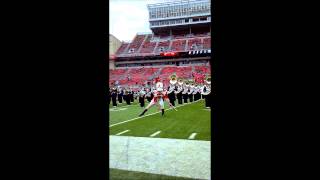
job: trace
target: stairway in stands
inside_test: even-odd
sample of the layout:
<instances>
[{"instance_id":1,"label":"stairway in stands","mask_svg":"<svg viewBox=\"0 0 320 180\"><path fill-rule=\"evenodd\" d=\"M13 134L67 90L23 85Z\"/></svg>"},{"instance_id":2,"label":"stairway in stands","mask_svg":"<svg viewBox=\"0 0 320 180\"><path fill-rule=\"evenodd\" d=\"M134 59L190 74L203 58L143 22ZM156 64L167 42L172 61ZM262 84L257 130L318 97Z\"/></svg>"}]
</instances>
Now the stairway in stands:
<instances>
[{"instance_id":1,"label":"stairway in stands","mask_svg":"<svg viewBox=\"0 0 320 180\"><path fill-rule=\"evenodd\" d=\"M161 71L162 71L163 68L161 66L156 73L148 78L148 80L151 80L159 76Z\"/></svg>"}]
</instances>

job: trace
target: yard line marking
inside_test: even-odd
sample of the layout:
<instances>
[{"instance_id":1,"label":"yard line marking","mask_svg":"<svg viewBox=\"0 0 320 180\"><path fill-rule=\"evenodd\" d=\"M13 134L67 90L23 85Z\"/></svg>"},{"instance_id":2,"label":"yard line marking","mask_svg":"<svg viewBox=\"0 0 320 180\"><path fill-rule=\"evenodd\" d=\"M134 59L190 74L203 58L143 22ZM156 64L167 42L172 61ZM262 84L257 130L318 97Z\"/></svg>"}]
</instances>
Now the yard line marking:
<instances>
[{"instance_id":1,"label":"yard line marking","mask_svg":"<svg viewBox=\"0 0 320 180\"><path fill-rule=\"evenodd\" d=\"M114 109L109 109L109 111L117 112L118 111L122 111L127 109L129 108L112 108Z\"/></svg>"},{"instance_id":2,"label":"yard line marking","mask_svg":"<svg viewBox=\"0 0 320 180\"><path fill-rule=\"evenodd\" d=\"M153 137L161 133L161 131L158 131L156 132L149 136L152 137Z\"/></svg>"},{"instance_id":3,"label":"yard line marking","mask_svg":"<svg viewBox=\"0 0 320 180\"><path fill-rule=\"evenodd\" d=\"M135 118L121 122L110 125L109 128L114 126L122 124L128 122L143 118L144 117L150 116L153 115L157 114L160 112L157 112L149 114L139 117ZM189 104L183 103L185 104L176 107L176 108L181 107L187 105L191 105ZM166 111L173 110L171 109L166 109ZM194 101L193 103L195 103Z\"/></svg>"},{"instance_id":4,"label":"yard line marking","mask_svg":"<svg viewBox=\"0 0 320 180\"><path fill-rule=\"evenodd\" d=\"M110 111L110 109L119 108L131 106L138 106L140 104L132 104L130 105L119 106L115 107L109 108Z\"/></svg>"},{"instance_id":5,"label":"yard line marking","mask_svg":"<svg viewBox=\"0 0 320 180\"><path fill-rule=\"evenodd\" d=\"M131 130L126 130L122 132L121 132L115 135L120 135L125 133Z\"/></svg>"},{"instance_id":6,"label":"yard line marking","mask_svg":"<svg viewBox=\"0 0 320 180\"><path fill-rule=\"evenodd\" d=\"M194 139L197 134L198 133L192 133L189 137L188 139Z\"/></svg>"}]
</instances>

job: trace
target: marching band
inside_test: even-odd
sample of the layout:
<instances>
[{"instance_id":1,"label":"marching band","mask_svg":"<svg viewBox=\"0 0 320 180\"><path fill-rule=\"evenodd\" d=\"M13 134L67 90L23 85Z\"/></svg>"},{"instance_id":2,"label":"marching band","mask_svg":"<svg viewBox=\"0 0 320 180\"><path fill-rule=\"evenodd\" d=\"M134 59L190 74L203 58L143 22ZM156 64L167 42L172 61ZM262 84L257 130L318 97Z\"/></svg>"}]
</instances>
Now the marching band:
<instances>
[{"instance_id":1,"label":"marching band","mask_svg":"<svg viewBox=\"0 0 320 180\"><path fill-rule=\"evenodd\" d=\"M111 89L109 87L108 101L110 105L111 100L113 107L117 107L117 98L120 105L123 99L129 106L136 98L140 104L140 107L145 108L145 100L149 101L149 104L140 115L140 116L144 114L150 107L156 104L162 112L162 116L164 113L164 102L168 102L169 106L173 108L175 107L175 101L177 100L179 105L186 103L190 103L201 99L205 99L205 108L211 108L210 100L211 88L211 78L209 75L205 80L199 81L197 79L195 83L193 80L183 80L182 78L178 78L175 74L170 77L169 85L167 89L164 88L164 84L157 78L155 80L155 87L151 86L142 86L139 91L135 91L131 88L123 87L118 86Z\"/></svg>"}]
</instances>

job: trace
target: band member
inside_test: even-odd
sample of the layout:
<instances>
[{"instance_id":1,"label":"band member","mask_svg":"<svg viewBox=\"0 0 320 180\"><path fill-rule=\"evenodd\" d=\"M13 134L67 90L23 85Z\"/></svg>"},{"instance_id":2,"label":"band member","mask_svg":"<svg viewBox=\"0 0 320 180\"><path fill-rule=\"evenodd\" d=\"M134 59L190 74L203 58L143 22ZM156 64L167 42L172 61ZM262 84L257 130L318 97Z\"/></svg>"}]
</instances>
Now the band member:
<instances>
[{"instance_id":1,"label":"band member","mask_svg":"<svg viewBox=\"0 0 320 180\"><path fill-rule=\"evenodd\" d=\"M181 78L178 83L177 90L176 88L175 94L177 95L178 103L178 104L182 104L183 103L182 100L182 96L183 86L182 88L183 82Z\"/></svg>"},{"instance_id":2,"label":"band member","mask_svg":"<svg viewBox=\"0 0 320 180\"><path fill-rule=\"evenodd\" d=\"M197 92L197 86L198 85L194 84L193 93L193 100L196 101L197 101L197 94L196 96Z\"/></svg>"},{"instance_id":3,"label":"band member","mask_svg":"<svg viewBox=\"0 0 320 180\"><path fill-rule=\"evenodd\" d=\"M205 84L202 89L202 95L204 96L205 102L205 106L206 108L210 108L210 102L211 86L211 78L209 77L205 80Z\"/></svg>"},{"instance_id":4,"label":"band member","mask_svg":"<svg viewBox=\"0 0 320 180\"><path fill-rule=\"evenodd\" d=\"M118 100L119 104L122 104L123 95L123 91L122 88L118 87Z\"/></svg>"},{"instance_id":5,"label":"band member","mask_svg":"<svg viewBox=\"0 0 320 180\"><path fill-rule=\"evenodd\" d=\"M161 114L163 117L164 113L164 101L167 101L169 104L171 108L172 106L172 105L169 101L169 100L166 90L165 92L163 88L163 84L162 81L161 83L159 78L156 78L155 80L156 84L156 88L153 92L154 97L153 98L149 104L139 116L143 116L148 109L155 105L157 105L161 110Z\"/></svg>"},{"instance_id":6,"label":"band member","mask_svg":"<svg viewBox=\"0 0 320 180\"><path fill-rule=\"evenodd\" d=\"M175 87L176 89L175 84L177 83L176 76L174 75L171 76L170 84L168 88L168 95L170 103L174 106L175 106L175 99L176 101L175 92Z\"/></svg>"},{"instance_id":7,"label":"band member","mask_svg":"<svg viewBox=\"0 0 320 180\"><path fill-rule=\"evenodd\" d=\"M156 90L152 87L151 89L150 87L150 93L151 95L150 98L151 96L150 103L151 101L152 100L154 96L153 91Z\"/></svg>"},{"instance_id":8,"label":"band member","mask_svg":"<svg viewBox=\"0 0 320 180\"><path fill-rule=\"evenodd\" d=\"M143 87L139 93L139 99L140 107L144 107L145 105L144 100L145 102L145 97L146 93L144 88Z\"/></svg>"},{"instance_id":9,"label":"band member","mask_svg":"<svg viewBox=\"0 0 320 180\"><path fill-rule=\"evenodd\" d=\"M188 96L189 86L188 82L186 82L183 88L182 94L184 101L184 103L188 103L187 98L188 100Z\"/></svg>"},{"instance_id":10,"label":"band member","mask_svg":"<svg viewBox=\"0 0 320 180\"><path fill-rule=\"evenodd\" d=\"M111 94L112 98L113 107L116 107L117 105L116 98L117 100L117 89L115 88L113 88L113 90Z\"/></svg>"},{"instance_id":11,"label":"band member","mask_svg":"<svg viewBox=\"0 0 320 180\"><path fill-rule=\"evenodd\" d=\"M196 94L197 100L200 100L201 98L201 89L199 83L196 87Z\"/></svg>"},{"instance_id":12,"label":"band member","mask_svg":"<svg viewBox=\"0 0 320 180\"><path fill-rule=\"evenodd\" d=\"M188 98L189 96L189 102L193 102L193 97L194 85L192 82L191 85L189 87Z\"/></svg>"},{"instance_id":13,"label":"band member","mask_svg":"<svg viewBox=\"0 0 320 180\"><path fill-rule=\"evenodd\" d=\"M150 103L153 97L152 98L152 93L151 88L147 88L145 98L146 96L147 101Z\"/></svg>"},{"instance_id":14,"label":"band member","mask_svg":"<svg viewBox=\"0 0 320 180\"><path fill-rule=\"evenodd\" d=\"M134 93L131 87L130 90L130 101L133 102L134 102Z\"/></svg>"},{"instance_id":15,"label":"band member","mask_svg":"<svg viewBox=\"0 0 320 180\"><path fill-rule=\"evenodd\" d=\"M194 100L195 101L199 100L197 98L197 94L198 88L197 90L197 85L194 85L193 90L193 94L192 92Z\"/></svg>"},{"instance_id":16,"label":"band member","mask_svg":"<svg viewBox=\"0 0 320 180\"><path fill-rule=\"evenodd\" d=\"M201 84L200 87L200 95L201 97L199 98L204 99L205 94L204 96L203 94L202 91L203 93L204 84Z\"/></svg>"},{"instance_id":17,"label":"band member","mask_svg":"<svg viewBox=\"0 0 320 180\"><path fill-rule=\"evenodd\" d=\"M130 92L128 88L127 88L124 93L126 98L125 99L125 100L128 106L129 104L130 106Z\"/></svg>"},{"instance_id":18,"label":"band member","mask_svg":"<svg viewBox=\"0 0 320 180\"><path fill-rule=\"evenodd\" d=\"M139 92L141 91L136 91L138 90L134 91L133 90L134 99L139 100L139 95L140 97Z\"/></svg>"}]
</instances>

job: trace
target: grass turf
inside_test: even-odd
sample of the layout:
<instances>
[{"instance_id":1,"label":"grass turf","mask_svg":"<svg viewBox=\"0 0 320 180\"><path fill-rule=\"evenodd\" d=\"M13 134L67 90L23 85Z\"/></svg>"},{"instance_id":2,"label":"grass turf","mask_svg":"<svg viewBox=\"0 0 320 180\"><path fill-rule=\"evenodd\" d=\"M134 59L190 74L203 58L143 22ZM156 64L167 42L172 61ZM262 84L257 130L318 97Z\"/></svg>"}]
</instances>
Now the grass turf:
<instances>
[{"instance_id":1,"label":"grass turf","mask_svg":"<svg viewBox=\"0 0 320 180\"><path fill-rule=\"evenodd\" d=\"M109 169L110 175L109 173L109 178L112 180L193 180L190 178L177 177L162 175L154 174L131 171L128 171L116 169Z\"/></svg>"},{"instance_id":2,"label":"grass turf","mask_svg":"<svg viewBox=\"0 0 320 180\"><path fill-rule=\"evenodd\" d=\"M120 107L127 106L138 105L138 100L135 99L134 102L130 102L130 105L127 104L126 101L122 101L122 103L121 104L117 102L117 108ZM112 108L114 108L112 104L112 100L109 105L109 109Z\"/></svg>"},{"instance_id":3,"label":"grass turf","mask_svg":"<svg viewBox=\"0 0 320 180\"><path fill-rule=\"evenodd\" d=\"M166 109L164 117L161 116L160 112L156 114L139 119L114 126L109 128L110 130L110 135L114 135L118 133L127 130L131 130L128 132L121 135L125 136L129 136L148 137L152 134L158 131L162 132L155 137L165 138L186 139L193 133L197 133L195 140L206 140L210 141L211 137L211 133L210 126L211 126L210 111L204 108L204 101L202 100L197 102L180 107L176 108L179 110L177 112L173 110L167 111ZM144 109L137 105L132 106L128 106L124 109L120 111L110 111L110 125L127 120L136 118ZM158 111L157 107L155 106L148 110L145 115L147 115ZM165 104L165 108L167 109L169 105Z\"/></svg>"}]
</instances>

